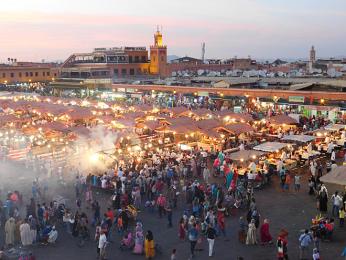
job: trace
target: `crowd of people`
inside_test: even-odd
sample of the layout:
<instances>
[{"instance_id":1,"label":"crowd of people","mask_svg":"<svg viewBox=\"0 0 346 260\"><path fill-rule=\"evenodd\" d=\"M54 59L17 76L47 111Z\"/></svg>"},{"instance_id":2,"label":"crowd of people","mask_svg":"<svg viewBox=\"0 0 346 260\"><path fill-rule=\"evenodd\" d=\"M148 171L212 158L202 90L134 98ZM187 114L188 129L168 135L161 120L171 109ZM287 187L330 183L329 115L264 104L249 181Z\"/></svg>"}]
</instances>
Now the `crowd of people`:
<instances>
[{"instance_id":1,"label":"crowd of people","mask_svg":"<svg viewBox=\"0 0 346 260\"><path fill-rule=\"evenodd\" d=\"M240 211L238 241L246 246L275 244L277 259L288 259L288 230L281 229L276 239L271 235L269 218L260 215L253 189L252 166L256 172L259 165L251 165L244 174L239 174L237 166L221 151L208 152L201 148L193 151L187 152L173 150L161 150L148 154L140 160L133 155L118 163L117 168L101 173L80 174L78 170L69 171L74 173L74 183L75 205L69 205L64 201L49 196L47 176L36 178L31 187L31 198L27 206L20 191L8 192L5 202L0 204L0 223L4 224L5 238L5 248L10 248L16 245L30 246L39 243L54 244L58 238L57 224L65 228L58 231L70 234L78 240L81 246L89 240L95 240L96 246L95 251L99 259L106 259L109 254L107 249L110 243L119 243L121 250L129 250L134 254L143 255L150 260L162 251L154 233L140 219L141 211L147 211L154 216L167 219L167 228L176 228L178 232L177 239L189 244L191 258L207 243L209 257L216 255L215 244L221 237L227 242L232 238L228 231L226 218L236 211ZM334 228L334 218L338 218L340 228L344 225L346 194L341 195L337 192L331 196L333 218L324 217L314 229L306 229L299 238L301 260L312 256L314 260L320 259L320 251L319 242L321 238L330 238ZM323 173L323 166L312 160L308 170L311 176L309 180L309 193L317 196L319 210L323 213L327 212L329 195L327 189L319 180ZM271 171L279 177L283 191L289 189L291 176L284 167L279 166L273 170L265 162L260 170L267 174ZM107 194L106 210L103 211L105 205L96 198L95 191ZM296 193L300 191L301 175L293 175ZM171 248L171 260L177 259L177 248ZM54 177L61 180L62 172L61 168ZM244 150L244 143L238 141L240 150ZM309 247L313 242L314 246L309 256ZM178 214L182 209L183 215Z\"/></svg>"}]
</instances>

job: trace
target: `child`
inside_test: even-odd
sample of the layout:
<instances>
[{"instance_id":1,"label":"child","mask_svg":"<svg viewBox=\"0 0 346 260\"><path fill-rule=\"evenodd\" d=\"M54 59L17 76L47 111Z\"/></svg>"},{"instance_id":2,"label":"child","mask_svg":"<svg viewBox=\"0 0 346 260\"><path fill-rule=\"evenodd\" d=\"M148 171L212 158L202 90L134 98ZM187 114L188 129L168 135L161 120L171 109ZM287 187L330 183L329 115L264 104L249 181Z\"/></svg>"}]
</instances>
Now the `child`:
<instances>
[{"instance_id":1,"label":"child","mask_svg":"<svg viewBox=\"0 0 346 260\"><path fill-rule=\"evenodd\" d=\"M117 219L117 223L118 233L123 234L123 221L121 216L119 215Z\"/></svg>"},{"instance_id":2,"label":"child","mask_svg":"<svg viewBox=\"0 0 346 260\"><path fill-rule=\"evenodd\" d=\"M171 256L171 260L176 260L176 249L173 249L172 252Z\"/></svg>"},{"instance_id":3,"label":"child","mask_svg":"<svg viewBox=\"0 0 346 260\"><path fill-rule=\"evenodd\" d=\"M316 247L315 249L314 247L313 252L313 260L320 260L320 257L319 252Z\"/></svg>"}]
</instances>

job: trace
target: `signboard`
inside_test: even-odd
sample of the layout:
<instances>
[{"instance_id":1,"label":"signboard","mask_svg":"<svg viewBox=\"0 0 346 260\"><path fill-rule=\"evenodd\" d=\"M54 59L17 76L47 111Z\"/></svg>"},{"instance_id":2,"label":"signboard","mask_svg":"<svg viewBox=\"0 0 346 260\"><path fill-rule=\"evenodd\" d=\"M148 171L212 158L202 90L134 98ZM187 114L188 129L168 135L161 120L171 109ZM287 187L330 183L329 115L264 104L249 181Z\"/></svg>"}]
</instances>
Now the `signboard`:
<instances>
[{"instance_id":1,"label":"signboard","mask_svg":"<svg viewBox=\"0 0 346 260\"><path fill-rule=\"evenodd\" d=\"M289 96L288 102L289 100L289 102L298 103L304 103L305 99L305 97L303 96Z\"/></svg>"},{"instance_id":2,"label":"signboard","mask_svg":"<svg viewBox=\"0 0 346 260\"><path fill-rule=\"evenodd\" d=\"M210 95L208 94L210 93L206 92L199 91L198 94L198 96L203 97L207 97Z\"/></svg>"},{"instance_id":3,"label":"signboard","mask_svg":"<svg viewBox=\"0 0 346 260\"><path fill-rule=\"evenodd\" d=\"M109 78L105 78L103 79L86 79L85 78L84 83L89 84L111 84L112 82L113 81Z\"/></svg>"}]
</instances>

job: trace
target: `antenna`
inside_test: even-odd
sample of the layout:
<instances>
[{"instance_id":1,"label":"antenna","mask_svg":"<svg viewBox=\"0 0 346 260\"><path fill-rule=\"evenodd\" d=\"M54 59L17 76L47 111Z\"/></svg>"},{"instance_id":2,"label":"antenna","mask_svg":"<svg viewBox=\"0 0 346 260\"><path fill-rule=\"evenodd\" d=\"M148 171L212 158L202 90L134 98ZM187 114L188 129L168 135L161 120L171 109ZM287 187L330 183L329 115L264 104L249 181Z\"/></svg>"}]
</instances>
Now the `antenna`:
<instances>
[{"instance_id":1,"label":"antenna","mask_svg":"<svg viewBox=\"0 0 346 260\"><path fill-rule=\"evenodd\" d=\"M202 53L201 58L204 64L205 56L205 44L203 41L202 46Z\"/></svg>"}]
</instances>

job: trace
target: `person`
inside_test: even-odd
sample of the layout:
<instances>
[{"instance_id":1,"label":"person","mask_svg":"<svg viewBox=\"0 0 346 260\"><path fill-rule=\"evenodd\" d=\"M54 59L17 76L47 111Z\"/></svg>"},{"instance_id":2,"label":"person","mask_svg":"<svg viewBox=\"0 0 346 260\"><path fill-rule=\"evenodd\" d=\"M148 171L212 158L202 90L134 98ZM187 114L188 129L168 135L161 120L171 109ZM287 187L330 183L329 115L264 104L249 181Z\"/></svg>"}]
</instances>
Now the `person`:
<instances>
[{"instance_id":1,"label":"person","mask_svg":"<svg viewBox=\"0 0 346 260\"><path fill-rule=\"evenodd\" d=\"M106 235L104 230L101 229L100 234L98 245L99 251L99 258L102 260L106 259L106 250L107 244L108 244Z\"/></svg>"},{"instance_id":2,"label":"person","mask_svg":"<svg viewBox=\"0 0 346 260\"><path fill-rule=\"evenodd\" d=\"M155 247L153 235L151 231L149 230L148 230L146 235L144 244L145 252L145 257L148 259L152 259L155 255Z\"/></svg>"},{"instance_id":3,"label":"person","mask_svg":"<svg viewBox=\"0 0 346 260\"><path fill-rule=\"evenodd\" d=\"M163 213L165 212L164 209L166 208L164 208L166 204L166 199L161 193L158 198L156 203L158 206L159 217L161 218Z\"/></svg>"},{"instance_id":4,"label":"person","mask_svg":"<svg viewBox=\"0 0 346 260\"><path fill-rule=\"evenodd\" d=\"M288 233L285 229L282 229L279 233L276 244L277 248L277 259L280 260L288 260L288 256L287 247L288 243L287 239Z\"/></svg>"},{"instance_id":5,"label":"person","mask_svg":"<svg viewBox=\"0 0 346 260\"><path fill-rule=\"evenodd\" d=\"M300 183L301 176L296 174L294 178L294 181L295 191L298 192L300 191L301 181Z\"/></svg>"},{"instance_id":6,"label":"person","mask_svg":"<svg viewBox=\"0 0 346 260\"><path fill-rule=\"evenodd\" d=\"M318 195L319 201L319 210L322 212L327 212L327 209L328 205L327 207L328 198L327 193L323 190L321 189L319 193L319 197Z\"/></svg>"},{"instance_id":7,"label":"person","mask_svg":"<svg viewBox=\"0 0 346 260\"><path fill-rule=\"evenodd\" d=\"M176 251L175 247L172 251L171 258L171 260L176 260Z\"/></svg>"},{"instance_id":8,"label":"person","mask_svg":"<svg viewBox=\"0 0 346 260\"><path fill-rule=\"evenodd\" d=\"M210 173L210 169L209 171L208 167L205 167L203 171L203 177L205 182L208 183L209 183Z\"/></svg>"},{"instance_id":9,"label":"person","mask_svg":"<svg viewBox=\"0 0 346 260\"><path fill-rule=\"evenodd\" d=\"M211 226L213 225L209 224L207 229L206 231L206 235L209 247L209 257L213 256L213 251L216 234L216 233L215 229Z\"/></svg>"},{"instance_id":10,"label":"person","mask_svg":"<svg viewBox=\"0 0 346 260\"><path fill-rule=\"evenodd\" d=\"M173 227L172 221L172 217L173 213L171 204L170 202L167 204L167 208L166 206L165 210L167 214L168 226L169 228Z\"/></svg>"},{"instance_id":11,"label":"person","mask_svg":"<svg viewBox=\"0 0 346 260\"><path fill-rule=\"evenodd\" d=\"M189 229L188 234L188 238L190 242L190 245L191 257L194 257L194 253L198 238L198 232L196 223L193 223L191 228Z\"/></svg>"},{"instance_id":12,"label":"person","mask_svg":"<svg viewBox=\"0 0 346 260\"><path fill-rule=\"evenodd\" d=\"M260 229L260 234L262 246L263 245L267 243L271 244L272 242L272 236L270 235L269 228L269 223L268 219L264 219L263 223Z\"/></svg>"},{"instance_id":13,"label":"person","mask_svg":"<svg viewBox=\"0 0 346 260\"><path fill-rule=\"evenodd\" d=\"M248 226L248 230L246 240L246 245L253 245L257 244L256 230L255 219L251 219L251 221Z\"/></svg>"},{"instance_id":14,"label":"person","mask_svg":"<svg viewBox=\"0 0 346 260\"><path fill-rule=\"evenodd\" d=\"M333 206L332 204L332 213L333 217L337 216L339 212L340 207L342 203L342 198L338 195L338 191L335 191L335 192L332 196L331 198Z\"/></svg>"},{"instance_id":15,"label":"person","mask_svg":"<svg viewBox=\"0 0 346 260\"><path fill-rule=\"evenodd\" d=\"M55 243L58 237L58 232L55 227L56 226L53 226L51 231L49 232L48 237L48 243L53 244Z\"/></svg>"},{"instance_id":16,"label":"person","mask_svg":"<svg viewBox=\"0 0 346 260\"><path fill-rule=\"evenodd\" d=\"M25 221L20 225L19 230L20 228L20 233L21 241L23 246L31 245L33 241L33 239L31 233L30 225L28 224L27 220L23 220Z\"/></svg>"},{"instance_id":17,"label":"person","mask_svg":"<svg viewBox=\"0 0 346 260\"><path fill-rule=\"evenodd\" d=\"M183 241L185 240L186 232L186 223L184 219L185 218L181 218L179 222L179 239Z\"/></svg>"},{"instance_id":18,"label":"person","mask_svg":"<svg viewBox=\"0 0 346 260\"><path fill-rule=\"evenodd\" d=\"M343 207L341 207L339 211L339 226L342 227L344 226L345 212L345 208Z\"/></svg>"},{"instance_id":19,"label":"person","mask_svg":"<svg viewBox=\"0 0 346 260\"><path fill-rule=\"evenodd\" d=\"M304 233L299 237L300 249L300 253L299 255L300 259L306 259L306 256L305 256L309 246L312 241L311 235L309 234L309 230L306 229Z\"/></svg>"},{"instance_id":20,"label":"person","mask_svg":"<svg viewBox=\"0 0 346 260\"><path fill-rule=\"evenodd\" d=\"M244 244L246 239L246 230L247 226L245 220L243 216L242 215L239 219L239 224L238 239L240 243Z\"/></svg>"},{"instance_id":21,"label":"person","mask_svg":"<svg viewBox=\"0 0 346 260\"><path fill-rule=\"evenodd\" d=\"M285 183L285 188L288 192L290 187L291 181L291 177L289 173L286 174Z\"/></svg>"},{"instance_id":22,"label":"person","mask_svg":"<svg viewBox=\"0 0 346 260\"><path fill-rule=\"evenodd\" d=\"M136 226L135 240L135 244L133 252L135 254L142 254L143 252L144 242L144 238L143 233L142 224L138 222Z\"/></svg>"},{"instance_id":23,"label":"person","mask_svg":"<svg viewBox=\"0 0 346 260\"><path fill-rule=\"evenodd\" d=\"M14 245L15 237L15 219L12 217L10 217L5 223L5 242L6 246Z\"/></svg>"},{"instance_id":24,"label":"person","mask_svg":"<svg viewBox=\"0 0 346 260\"><path fill-rule=\"evenodd\" d=\"M312 256L313 260L320 260L320 255L318 250L316 249L318 248L314 248L313 251L313 255Z\"/></svg>"}]
</instances>

